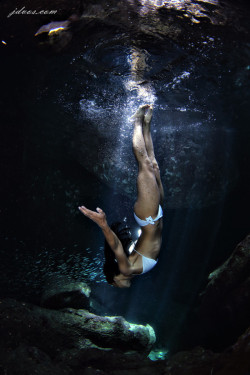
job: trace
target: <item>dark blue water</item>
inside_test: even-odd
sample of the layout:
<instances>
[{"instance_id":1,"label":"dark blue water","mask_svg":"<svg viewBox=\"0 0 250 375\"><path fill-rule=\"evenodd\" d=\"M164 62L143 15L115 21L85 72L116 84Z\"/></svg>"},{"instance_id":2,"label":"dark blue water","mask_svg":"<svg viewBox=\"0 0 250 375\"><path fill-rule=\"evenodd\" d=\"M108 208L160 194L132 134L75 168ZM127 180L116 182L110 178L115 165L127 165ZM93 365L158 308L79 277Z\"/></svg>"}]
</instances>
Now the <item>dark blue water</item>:
<instances>
[{"instance_id":1,"label":"dark blue water","mask_svg":"<svg viewBox=\"0 0 250 375\"><path fill-rule=\"evenodd\" d=\"M170 42L159 44L141 42L134 46L121 37L99 40L94 44L54 55L34 51L29 54L5 54L2 63L4 72L1 106L2 117L1 177L1 295L38 303L46 280L55 274L73 280L81 280L90 283L93 298L99 303L99 314L122 315L129 321L152 325L157 333L158 345L168 348L188 345L186 335L199 293L205 285L208 274L228 257L236 245L249 231L250 224L249 173L250 154L249 149L249 45L236 39L233 53L228 38L205 35L196 46L189 45L185 47ZM136 165L131 149L132 128L128 119L138 105L145 102L155 104L152 128L155 151L160 167L165 191L163 244L157 267L149 273L135 279L130 290L118 290L107 285L102 273L103 255L103 239L100 230L77 211L78 205L83 204L92 209L99 206L106 212L109 222L119 219L129 224L135 238L138 228L133 220L132 210L136 192L135 187ZM138 57L141 65L133 71L133 64Z\"/></svg>"}]
</instances>

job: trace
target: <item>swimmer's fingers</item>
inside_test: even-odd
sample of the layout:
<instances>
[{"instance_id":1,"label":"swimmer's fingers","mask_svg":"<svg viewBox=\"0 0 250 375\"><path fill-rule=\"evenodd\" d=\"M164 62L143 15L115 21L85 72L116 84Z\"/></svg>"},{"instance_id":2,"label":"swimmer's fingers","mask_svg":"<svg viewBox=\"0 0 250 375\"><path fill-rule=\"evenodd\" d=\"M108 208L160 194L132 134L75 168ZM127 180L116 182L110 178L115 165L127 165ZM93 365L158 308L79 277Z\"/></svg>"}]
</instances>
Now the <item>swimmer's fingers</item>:
<instances>
[{"instance_id":1,"label":"swimmer's fingers","mask_svg":"<svg viewBox=\"0 0 250 375\"><path fill-rule=\"evenodd\" d=\"M84 215L89 217L90 214L91 216L92 211L88 209L84 206L81 206L77 208L84 214Z\"/></svg>"},{"instance_id":2,"label":"swimmer's fingers","mask_svg":"<svg viewBox=\"0 0 250 375\"><path fill-rule=\"evenodd\" d=\"M97 214L98 216L98 213L94 211L88 209L84 206L77 207L79 208L79 209L83 214L91 219L93 219Z\"/></svg>"},{"instance_id":3,"label":"swimmer's fingers","mask_svg":"<svg viewBox=\"0 0 250 375\"><path fill-rule=\"evenodd\" d=\"M106 221L106 216L104 212L104 211L99 208L96 209L96 211L93 211L88 209L84 206L79 206L81 207L78 207L80 211L81 212L90 219L100 226Z\"/></svg>"},{"instance_id":4,"label":"swimmer's fingers","mask_svg":"<svg viewBox=\"0 0 250 375\"><path fill-rule=\"evenodd\" d=\"M84 206L79 206L81 207L78 207L81 212L87 216L87 215L91 215L89 216L94 215L94 216L97 215L105 215L104 211L98 207L97 206L96 211L93 211L88 209Z\"/></svg>"}]
</instances>

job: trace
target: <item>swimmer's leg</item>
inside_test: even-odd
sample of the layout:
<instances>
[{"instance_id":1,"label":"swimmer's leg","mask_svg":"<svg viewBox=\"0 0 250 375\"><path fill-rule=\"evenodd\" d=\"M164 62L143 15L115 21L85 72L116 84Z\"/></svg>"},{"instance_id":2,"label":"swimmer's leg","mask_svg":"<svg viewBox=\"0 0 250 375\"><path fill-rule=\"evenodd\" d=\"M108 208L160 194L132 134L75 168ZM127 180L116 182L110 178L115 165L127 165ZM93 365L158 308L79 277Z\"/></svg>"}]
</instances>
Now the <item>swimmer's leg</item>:
<instances>
[{"instance_id":1,"label":"swimmer's leg","mask_svg":"<svg viewBox=\"0 0 250 375\"><path fill-rule=\"evenodd\" d=\"M137 200L134 207L135 212L137 216L143 219L149 216L155 217L158 213L158 209L161 197L153 166L148 154L143 133L144 119L145 112L149 106L147 105L139 108L135 115L133 117L134 122L133 145L133 150L138 163L139 170L138 174L137 183L137 194L138 192Z\"/></svg>"},{"instance_id":2,"label":"swimmer's leg","mask_svg":"<svg viewBox=\"0 0 250 375\"><path fill-rule=\"evenodd\" d=\"M156 179L160 193L160 201L161 205L163 203L164 195L164 191L160 175L160 171L156 158L155 159L154 148L151 133L151 122L153 109L151 105L145 111L144 119L143 124L143 134L146 148L148 156L152 164Z\"/></svg>"},{"instance_id":3,"label":"swimmer's leg","mask_svg":"<svg viewBox=\"0 0 250 375\"><path fill-rule=\"evenodd\" d=\"M147 156L147 152L143 134L143 123L145 112L145 111L149 106L147 105L143 105L145 106L140 106L136 113L132 116L130 120L134 122L133 143L133 150L137 161L141 160L142 157L146 157Z\"/></svg>"}]
</instances>

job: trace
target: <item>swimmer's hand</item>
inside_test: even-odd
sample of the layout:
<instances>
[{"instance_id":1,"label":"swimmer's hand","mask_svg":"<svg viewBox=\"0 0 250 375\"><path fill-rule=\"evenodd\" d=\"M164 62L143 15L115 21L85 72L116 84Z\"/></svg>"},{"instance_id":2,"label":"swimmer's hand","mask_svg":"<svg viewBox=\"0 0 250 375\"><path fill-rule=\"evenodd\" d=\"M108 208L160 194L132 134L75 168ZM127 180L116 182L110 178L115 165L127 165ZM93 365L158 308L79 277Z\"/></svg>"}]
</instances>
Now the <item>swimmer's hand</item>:
<instances>
[{"instance_id":1,"label":"swimmer's hand","mask_svg":"<svg viewBox=\"0 0 250 375\"><path fill-rule=\"evenodd\" d=\"M104 211L97 207L95 212L88 209L84 206L81 206L77 208L87 217L96 223L99 227L103 229L104 228L107 226L106 213L105 215Z\"/></svg>"}]
</instances>

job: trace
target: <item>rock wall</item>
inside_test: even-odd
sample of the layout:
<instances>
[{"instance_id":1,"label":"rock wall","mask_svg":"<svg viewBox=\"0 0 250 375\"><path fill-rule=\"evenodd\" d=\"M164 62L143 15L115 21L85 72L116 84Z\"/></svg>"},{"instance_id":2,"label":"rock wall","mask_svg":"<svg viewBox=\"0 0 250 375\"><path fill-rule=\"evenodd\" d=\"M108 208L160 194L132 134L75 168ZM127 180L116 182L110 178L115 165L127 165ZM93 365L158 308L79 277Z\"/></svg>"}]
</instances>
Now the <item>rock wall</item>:
<instances>
[{"instance_id":1,"label":"rock wall","mask_svg":"<svg viewBox=\"0 0 250 375\"><path fill-rule=\"evenodd\" d=\"M202 328L205 332L206 342L214 343L214 347L222 347L234 342L237 338L249 325L250 309L250 276L249 272L250 268L250 234L245 239L238 244L230 257L217 269L210 274L208 283L205 289L201 294L201 304L199 310L199 317L201 321Z\"/></svg>"}]
</instances>

